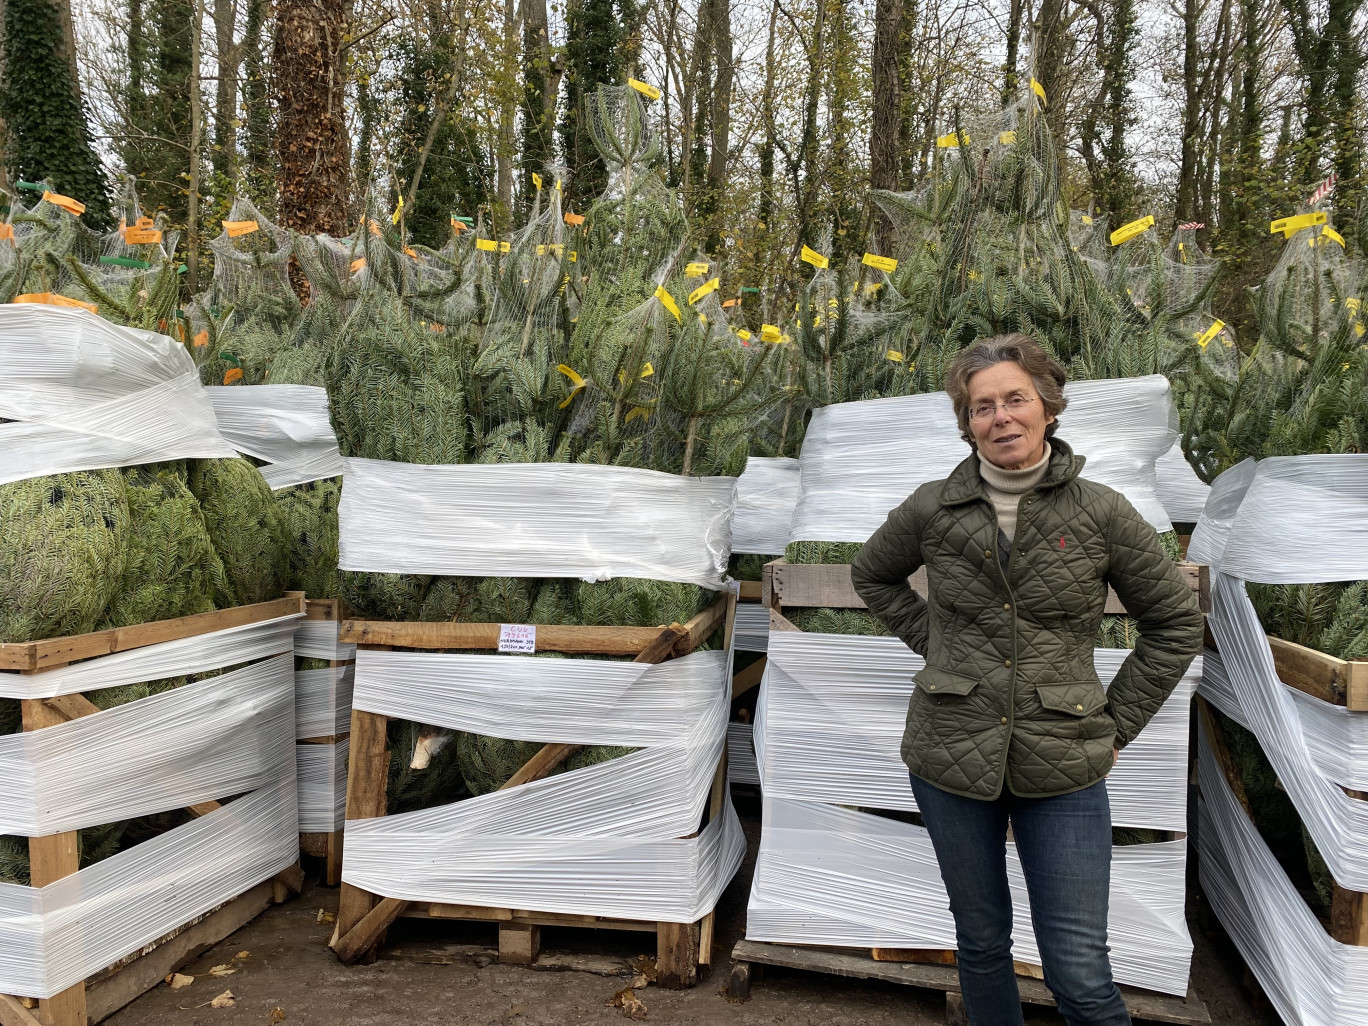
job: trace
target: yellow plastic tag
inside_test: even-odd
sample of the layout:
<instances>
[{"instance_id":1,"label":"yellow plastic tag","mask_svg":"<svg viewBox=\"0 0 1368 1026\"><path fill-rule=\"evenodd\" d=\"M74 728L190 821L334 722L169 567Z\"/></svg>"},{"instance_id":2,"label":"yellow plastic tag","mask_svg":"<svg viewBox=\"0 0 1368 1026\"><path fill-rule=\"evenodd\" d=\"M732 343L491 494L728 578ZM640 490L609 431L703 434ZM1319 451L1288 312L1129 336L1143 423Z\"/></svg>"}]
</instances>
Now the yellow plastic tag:
<instances>
[{"instance_id":1,"label":"yellow plastic tag","mask_svg":"<svg viewBox=\"0 0 1368 1026\"><path fill-rule=\"evenodd\" d=\"M1196 337L1197 344L1204 350L1209 344L1222 330L1225 326L1223 321L1216 319L1207 330Z\"/></svg>"},{"instance_id":2,"label":"yellow plastic tag","mask_svg":"<svg viewBox=\"0 0 1368 1026\"><path fill-rule=\"evenodd\" d=\"M818 253L804 244L801 251L801 260L810 264L819 269L827 269L829 264L828 258Z\"/></svg>"},{"instance_id":3,"label":"yellow plastic tag","mask_svg":"<svg viewBox=\"0 0 1368 1026\"><path fill-rule=\"evenodd\" d=\"M1355 326L1355 331L1356 337L1363 337L1368 330L1362 323L1357 323Z\"/></svg>"},{"instance_id":4,"label":"yellow plastic tag","mask_svg":"<svg viewBox=\"0 0 1368 1026\"><path fill-rule=\"evenodd\" d=\"M539 173L533 172L531 175L531 179L534 186L539 192L542 188L543 182L541 175Z\"/></svg>"},{"instance_id":5,"label":"yellow plastic tag","mask_svg":"<svg viewBox=\"0 0 1368 1026\"><path fill-rule=\"evenodd\" d=\"M1030 86L1033 93L1040 99L1042 106L1049 105L1044 88L1033 76L1030 82Z\"/></svg>"},{"instance_id":6,"label":"yellow plastic tag","mask_svg":"<svg viewBox=\"0 0 1368 1026\"><path fill-rule=\"evenodd\" d=\"M624 424L630 423L635 419L639 417L649 421L651 411L648 407L635 406L629 410L624 419Z\"/></svg>"},{"instance_id":7,"label":"yellow plastic tag","mask_svg":"<svg viewBox=\"0 0 1368 1026\"><path fill-rule=\"evenodd\" d=\"M1087 215L1081 215L1080 217L1081 223L1087 226L1090 226L1094 223L1093 218Z\"/></svg>"},{"instance_id":8,"label":"yellow plastic tag","mask_svg":"<svg viewBox=\"0 0 1368 1026\"><path fill-rule=\"evenodd\" d=\"M751 337L751 333L747 330L743 329L736 330L736 336L744 341L748 341Z\"/></svg>"},{"instance_id":9,"label":"yellow plastic tag","mask_svg":"<svg viewBox=\"0 0 1368 1026\"><path fill-rule=\"evenodd\" d=\"M1338 243L1342 249L1346 247L1344 238L1332 228L1331 229L1328 225L1322 228L1321 237L1323 239L1328 238Z\"/></svg>"},{"instance_id":10,"label":"yellow plastic tag","mask_svg":"<svg viewBox=\"0 0 1368 1026\"><path fill-rule=\"evenodd\" d=\"M1131 222L1119 228L1110 234L1110 244L1115 247L1143 233L1155 225L1155 218L1151 215Z\"/></svg>"},{"instance_id":11,"label":"yellow plastic tag","mask_svg":"<svg viewBox=\"0 0 1368 1026\"><path fill-rule=\"evenodd\" d=\"M1017 132L1013 130L1008 130L1000 133L999 138L999 144L1004 146L1017 144Z\"/></svg>"},{"instance_id":12,"label":"yellow plastic tag","mask_svg":"<svg viewBox=\"0 0 1368 1026\"><path fill-rule=\"evenodd\" d=\"M558 409L565 409L578 393L586 387L587 383L579 374L565 364L558 364L557 370L569 378L573 387L568 397L558 405Z\"/></svg>"},{"instance_id":13,"label":"yellow plastic tag","mask_svg":"<svg viewBox=\"0 0 1368 1026\"><path fill-rule=\"evenodd\" d=\"M562 255L564 248L563 244L539 244L536 248L536 252L538 256L552 255L557 256Z\"/></svg>"},{"instance_id":14,"label":"yellow plastic tag","mask_svg":"<svg viewBox=\"0 0 1368 1026\"><path fill-rule=\"evenodd\" d=\"M636 79L628 78L628 85L634 90L652 100L656 100L660 98L662 94L660 89L648 83Z\"/></svg>"},{"instance_id":15,"label":"yellow plastic tag","mask_svg":"<svg viewBox=\"0 0 1368 1026\"><path fill-rule=\"evenodd\" d=\"M658 285L654 293L654 297L657 298L674 317L677 322L682 322L680 309L671 294L665 289L663 285Z\"/></svg>"},{"instance_id":16,"label":"yellow plastic tag","mask_svg":"<svg viewBox=\"0 0 1368 1026\"><path fill-rule=\"evenodd\" d=\"M901 352L899 352L891 349L886 351L886 358L891 361L900 363L903 362L903 356Z\"/></svg>"},{"instance_id":17,"label":"yellow plastic tag","mask_svg":"<svg viewBox=\"0 0 1368 1026\"><path fill-rule=\"evenodd\" d=\"M230 367L225 374L223 380L223 385L230 385L243 380L243 372L241 368L237 367Z\"/></svg>"},{"instance_id":18,"label":"yellow plastic tag","mask_svg":"<svg viewBox=\"0 0 1368 1026\"><path fill-rule=\"evenodd\" d=\"M507 241L499 242L499 252L502 254L506 254L510 252L511 248L511 243Z\"/></svg>"},{"instance_id":19,"label":"yellow plastic tag","mask_svg":"<svg viewBox=\"0 0 1368 1026\"><path fill-rule=\"evenodd\" d=\"M1290 238L1304 228L1322 225L1326 223L1326 214L1322 212L1313 212L1306 214L1291 216L1272 221L1270 225L1270 234L1283 233L1285 238Z\"/></svg>"},{"instance_id":20,"label":"yellow plastic tag","mask_svg":"<svg viewBox=\"0 0 1368 1026\"><path fill-rule=\"evenodd\" d=\"M761 340L767 343L776 344L782 342L782 334L778 326L770 324L763 324L761 330Z\"/></svg>"},{"instance_id":21,"label":"yellow plastic tag","mask_svg":"<svg viewBox=\"0 0 1368 1026\"><path fill-rule=\"evenodd\" d=\"M898 261L894 258L876 255L866 252L862 258L862 264L869 266L887 273L891 273L895 271L898 265Z\"/></svg>"},{"instance_id":22,"label":"yellow plastic tag","mask_svg":"<svg viewBox=\"0 0 1368 1026\"><path fill-rule=\"evenodd\" d=\"M693 291L688 298L689 305L695 305L697 302L716 290L720 287L720 278L714 277Z\"/></svg>"},{"instance_id":23,"label":"yellow plastic tag","mask_svg":"<svg viewBox=\"0 0 1368 1026\"><path fill-rule=\"evenodd\" d=\"M937 137L936 144L938 148L958 148L961 144L968 145L971 141L967 132L962 132L958 138L954 132Z\"/></svg>"},{"instance_id":24,"label":"yellow plastic tag","mask_svg":"<svg viewBox=\"0 0 1368 1026\"><path fill-rule=\"evenodd\" d=\"M44 200L76 216L83 214L86 208L84 204L70 197L45 191L43 195Z\"/></svg>"},{"instance_id":25,"label":"yellow plastic tag","mask_svg":"<svg viewBox=\"0 0 1368 1026\"><path fill-rule=\"evenodd\" d=\"M701 277L707 274L711 265L707 262L691 262L687 264L684 272L686 277L691 278Z\"/></svg>"},{"instance_id":26,"label":"yellow plastic tag","mask_svg":"<svg viewBox=\"0 0 1368 1026\"><path fill-rule=\"evenodd\" d=\"M226 220L221 223L229 238L235 238L258 231L260 226L256 220L234 221L229 221Z\"/></svg>"},{"instance_id":27,"label":"yellow plastic tag","mask_svg":"<svg viewBox=\"0 0 1368 1026\"><path fill-rule=\"evenodd\" d=\"M1361 300L1356 297L1348 297L1345 301L1346 308L1357 313L1361 308Z\"/></svg>"},{"instance_id":28,"label":"yellow plastic tag","mask_svg":"<svg viewBox=\"0 0 1368 1026\"><path fill-rule=\"evenodd\" d=\"M497 252L499 247L497 242L493 240L480 239L476 239L476 246L477 250L489 252Z\"/></svg>"},{"instance_id":29,"label":"yellow plastic tag","mask_svg":"<svg viewBox=\"0 0 1368 1026\"><path fill-rule=\"evenodd\" d=\"M366 266L366 257L358 257L351 262L351 273L354 274L362 268Z\"/></svg>"},{"instance_id":30,"label":"yellow plastic tag","mask_svg":"<svg viewBox=\"0 0 1368 1026\"><path fill-rule=\"evenodd\" d=\"M92 313L98 313L98 306L61 295L57 293L45 292L18 295L11 301L15 303L31 303L85 309Z\"/></svg>"},{"instance_id":31,"label":"yellow plastic tag","mask_svg":"<svg viewBox=\"0 0 1368 1026\"><path fill-rule=\"evenodd\" d=\"M402 192L398 196L398 202L391 216L391 223L397 225L402 215L405 203Z\"/></svg>"}]
</instances>

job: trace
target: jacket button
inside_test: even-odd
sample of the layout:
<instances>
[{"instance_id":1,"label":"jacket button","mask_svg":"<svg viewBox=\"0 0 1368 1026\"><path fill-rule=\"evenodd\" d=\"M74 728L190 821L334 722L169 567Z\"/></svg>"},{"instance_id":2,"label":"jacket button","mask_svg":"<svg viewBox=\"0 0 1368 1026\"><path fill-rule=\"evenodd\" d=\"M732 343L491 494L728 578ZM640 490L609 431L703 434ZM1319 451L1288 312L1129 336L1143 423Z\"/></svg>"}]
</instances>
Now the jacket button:
<instances>
[{"instance_id":1,"label":"jacket button","mask_svg":"<svg viewBox=\"0 0 1368 1026\"><path fill-rule=\"evenodd\" d=\"M1011 607L1010 603L1004 603L1003 609L1006 611L1010 611Z\"/></svg>"},{"instance_id":2,"label":"jacket button","mask_svg":"<svg viewBox=\"0 0 1368 1026\"><path fill-rule=\"evenodd\" d=\"M1012 663L1010 659L1004 661L1004 665L1007 667L1011 667Z\"/></svg>"},{"instance_id":3,"label":"jacket button","mask_svg":"<svg viewBox=\"0 0 1368 1026\"><path fill-rule=\"evenodd\" d=\"M935 690L936 686L936 685L932 684L928 686L929 690Z\"/></svg>"},{"instance_id":4,"label":"jacket button","mask_svg":"<svg viewBox=\"0 0 1368 1026\"><path fill-rule=\"evenodd\" d=\"M1006 717L1004 716L1005 717L1001 717L1001 724L1005 725L1008 721Z\"/></svg>"},{"instance_id":5,"label":"jacket button","mask_svg":"<svg viewBox=\"0 0 1368 1026\"><path fill-rule=\"evenodd\" d=\"M984 549L984 558L991 558L992 554L991 549Z\"/></svg>"},{"instance_id":6,"label":"jacket button","mask_svg":"<svg viewBox=\"0 0 1368 1026\"><path fill-rule=\"evenodd\" d=\"M1084 708L1082 704L1078 704L1077 706L1076 704L1076 709L1081 712Z\"/></svg>"}]
</instances>

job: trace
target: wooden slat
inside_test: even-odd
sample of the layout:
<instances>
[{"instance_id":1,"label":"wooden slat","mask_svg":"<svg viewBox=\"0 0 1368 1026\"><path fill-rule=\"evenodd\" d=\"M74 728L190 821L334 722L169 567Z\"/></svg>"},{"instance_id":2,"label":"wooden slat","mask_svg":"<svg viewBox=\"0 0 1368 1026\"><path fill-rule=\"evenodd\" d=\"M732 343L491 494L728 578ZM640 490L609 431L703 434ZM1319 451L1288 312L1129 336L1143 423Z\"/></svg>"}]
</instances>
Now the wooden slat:
<instances>
[{"instance_id":1,"label":"wooden slat","mask_svg":"<svg viewBox=\"0 0 1368 1026\"><path fill-rule=\"evenodd\" d=\"M351 929L343 934L332 946L339 960L346 964L355 962L374 947L388 928L407 906L408 902L387 896L372 909Z\"/></svg>"},{"instance_id":2,"label":"wooden slat","mask_svg":"<svg viewBox=\"0 0 1368 1026\"><path fill-rule=\"evenodd\" d=\"M305 618L311 620L339 620L340 602L336 599L306 599Z\"/></svg>"},{"instance_id":3,"label":"wooden slat","mask_svg":"<svg viewBox=\"0 0 1368 1026\"><path fill-rule=\"evenodd\" d=\"M16 998L8 995L0 994L0 1026L42 1026L38 1019Z\"/></svg>"},{"instance_id":4,"label":"wooden slat","mask_svg":"<svg viewBox=\"0 0 1368 1026\"><path fill-rule=\"evenodd\" d=\"M682 655L693 651L710 638L717 629L725 623L730 623L731 619L728 614L734 602L734 597L729 593L723 595L691 619L684 626L688 640L676 649L676 654Z\"/></svg>"},{"instance_id":5,"label":"wooden slat","mask_svg":"<svg viewBox=\"0 0 1368 1026\"><path fill-rule=\"evenodd\" d=\"M504 908L432 902L427 905L427 915L432 918L439 918L480 921L493 921L510 920L514 917L511 910Z\"/></svg>"},{"instance_id":6,"label":"wooden slat","mask_svg":"<svg viewBox=\"0 0 1368 1026\"><path fill-rule=\"evenodd\" d=\"M761 656L758 660L739 672L733 677L732 688L732 698L734 699L754 687L760 684L765 669L767 665L767 656Z\"/></svg>"},{"instance_id":7,"label":"wooden slat","mask_svg":"<svg viewBox=\"0 0 1368 1026\"><path fill-rule=\"evenodd\" d=\"M497 650L500 627L498 623L422 623L346 620L340 625L339 642L363 645L436 650L448 649ZM570 654L590 654L634 656L659 635L660 627L603 627L536 625L536 647L538 651L555 651Z\"/></svg>"},{"instance_id":8,"label":"wooden slat","mask_svg":"<svg viewBox=\"0 0 1368 1026\"><path fill-rule=\"evenodd\" d=\"M347 739L350 735L345 733L338 735L296 739L296 744L331 745Z\"/></svg>"},{"instance_id":9,"label":"wooden slat","mask_svg":"<svg viewBox=\"0 0 1368 1026\"><path fill-rule=\"evenodd\" d=\"M1199 695L1195 698L1200 723L1217 763L1240 804L1253 824L1254 817L1243 782L1226 745L1220 725L1206 699Z\"/></svg>"},{"instance_id":10,"label":"wooden slat","mask_svg":"<svg viewBox=\"0 0 1368 1026\"><path fill-rule=\"evenodd\" d=\"M849 565L789 564L780 560L766 565L766 577L770 587L768 604L773 608L793 607L866 608L853 587ZM1179 562L1178 567L1181 578L1197 596L1202 612L1210 611L1209 569L1203 565ZM929 593L925 567L918 569L908 580L911 587L925 598ZM1124 605L1114 591L1109 587L1104 613L1117 615L1126 613ZM1365 701L1368 701L1368 678L1364 678Z\"/></svg>"},{"instance_id":11,"label":"wooden slat","mask_svg":"<svg viewBox=\"0 0 1368 1026\"><path fill-rule=\"evenodd\" d=\"M346 810L346 820L377 818L385 814L389 755L386 745L387 717L354 708L352 715ZM369 892L343 882L340 890L336 934L338 938L345 937L373 908L375 897Z\"/></svg>"},{"instance_id":12,"label":"wooden slat","mask_svg":"<svg viewBox=\"0 0 1368 1026\"><path fill-rule=\"evenodd\" d=\"M1347 661L1317 650L1269 635L1268 640L1278 677L1284 683L1328 703L1347 707L1351 711L1368 711L1368 661Z\"/></svg>"},{"instance_id":13,"label":"wooden slat","mask_svg":"<svg viewBox=\"0 0 1368 1026\"><path fill-rule=\"evenodd\" d=\"M581 748L580 744L547 743L538 752L497 790L510 789L546 777L558 767L570 756Z\"/></svg>"},{"instance_id":14,"label":"wooden slat","mask_svg":"<svg viewBox=\"0 0 1368 1026\"><path fill-rule=\"evenodd\" d=\"M770 632L798 632L798 628L780 613L773 609L770 609Z\"/></svg>"},{"instance_id":15,"label":"wooden slat","mask_svg":"<svg viewBox=\"0 0 1368 1026\"><path fill-rule=\"evenodd\" d=\"M304 612L305 602L302 591L275 600L149 623L77 635L30 642L0 644L0 669L33 671L54 668L75 661L212 632L256 622Z\"/></svg>"},{"instance_id":16,"label":"wooden slat","mask_svg":"<svg viewBox=\"0 0 1368 1026\"><path fill-rule=\"evenodd\" d=\"M676 647L687 640L688 635L683 625L673 624L664 628L652 628L656 633L655 637L637 653L633 661L640 663L658 664L674 653Z\"/></svg>"},{"instance_id":17,"label":"wooden slat","mask_svg":"<svg viewBox=\"0 0 1368 1026\"><path fill-rule=\"evenodd\" d=\"M763 592L763 581L741 581L739 584L739 597L742 602L758 602L762 600Z\"/></svg>"}]
</instances>

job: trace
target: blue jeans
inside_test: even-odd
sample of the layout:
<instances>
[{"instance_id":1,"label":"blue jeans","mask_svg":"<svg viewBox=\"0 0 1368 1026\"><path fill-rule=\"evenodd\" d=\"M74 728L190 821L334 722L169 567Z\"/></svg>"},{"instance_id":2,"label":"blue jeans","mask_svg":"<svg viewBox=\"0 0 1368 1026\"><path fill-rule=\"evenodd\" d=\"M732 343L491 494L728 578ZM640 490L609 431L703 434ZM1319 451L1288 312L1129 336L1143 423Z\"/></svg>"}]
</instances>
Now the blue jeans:
<instances>
[{"instance_id":1,"label":"blue jeans","mask_svg":"<svg viewBox=\"0 0 1368 1026\"><path fill-rule=\"evenodd\" d=\"M1068 1026L1128 1026L1132 1022L1112 977L1106 942L1111 852L1111 821L1105 780L1070 794L1044 798L1020 798L1005 792L993 802L952 795L913 775L912 789L934 847L956 925L959 980L967 1014L973 1026L1022 1026L1023 1016L1011 953L1012 904L1006 869L1006 832L1010 821L1026 881L1034 933L1042 959L1045 979Z\"/></svg>"}]
</instances>

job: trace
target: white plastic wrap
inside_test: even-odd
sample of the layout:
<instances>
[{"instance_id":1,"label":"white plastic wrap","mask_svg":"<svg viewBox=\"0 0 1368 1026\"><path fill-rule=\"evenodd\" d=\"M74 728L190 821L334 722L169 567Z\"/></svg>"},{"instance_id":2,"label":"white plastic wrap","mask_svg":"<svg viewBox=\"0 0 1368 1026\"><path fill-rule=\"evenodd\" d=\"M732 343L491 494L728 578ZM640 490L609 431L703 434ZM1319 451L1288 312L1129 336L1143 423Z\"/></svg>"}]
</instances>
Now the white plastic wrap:
<instances>
[{"instance_id":1,"label":"white plastic wrap","mask_svg":"<svg viewBox=\"0 0 1368 1026\"><path fill-rule=\"evenodd\" d=\"M1186 523L1197 521L1203 510L1212 487L1202 481L1185 457L1179 440L1156 462L1157 494L1171 521Z\"/></svg>"},{"instance_id":2,"label":"white plastic wrap","mask_svg":"<svg viewBox=\"0 0 1368 1026\"><path fill-rule=\"evenodd\" d=\"M769 632L769 609L762 604L751 602L741 602L737 604L734 625L734 647L740 651L763 652L767 651Z\"/></svg>"},{"instance_id":3,"label":"white plastic wrap","mask_svg":"<svg viewBox=\"0 0 1368 1026\"><path fill-rule=\"evenodd\" d=\"M925 662L896 638L816 634L787 631L770 634L768 663L757 720L757 753L767 797L912 811L917 809L899 750L915 674ZM1199 657L1152 720L1123 753L1108 780L1113 822L1119 826L1186 831L1188 726L1191 698L1203 668ZM1099 649L1094 654L1096 670L1107 687L1130 651Z\"/></svg>"},{"instance_id":4,"label":"white plastic wrap","mask_svg":"<svg viewBox=\"0 0 1368 1026\"><path fill-rule=\"evenodd\" d=\"M1220 567L1232 527L1244 497L1256 473L1258 465L1254 459L1247 459L1218 476L1213 484L1206 504L1194 528L1186 554L1189 561L1207 565L1214 571Z\"/></svg>"},{"instance_id":5,"label":"white plastic wrap","mask_svg":"<svg viewBox=\"0 0 1368 1026\"><path fill-rule=\"evenodd\" d=\"M340 508L340 566L343 570L465 576L568 577L592 581L629 577L675 581L722 589L729 554L736 478L687 478L648 470L579 464L419 465L348 459Z\"/></svg>"},{"instance_id":6,"label":"white plastic wrap","mask_svg":"<svg viewBox=\"0 0 1368 1026\"><path fill-rule=\"evenodd\" d=\"M1273 584L1292 584L1368 579L1368 454L1273 457L1259 462L1231 526L1219 566L1223 572L1243 580Z\"/></svg>"},{"instance_id":7,"label":"white plastic wrap","mask_svg":"<svg viewBox=\"0 0 1368 1026\"><path fill-rule=\"evenodd\" d=\"M752 787L760 787L760 766L755 760L755 723L742 723L732 720L727 726L727 780L734 784L748 784Z\"/></svg>"},{"instance_id":8,"label":"white plastic wrap","mask_svg":"<svg viewBox=\"0 0 1368 1026\"><path fill-rule=\"evenodd\" d=\"M799 480L799 461L791 458L767 458L751 456L742 475L737 480L737 496L732 528L732 553L744 554L781 555L787 543L790 521L797 500Z\"/></svg>"},{"instance_id":9,"label":"white plastic wrap","mask_svg":"<svg viewBox=\"0 0 1368 1026\"><path fill-rule=\"evenodd\" d=\"M341 476L343 472L343 462L330 421L327 394L323 388L298 385L261 385L257 386L212 386L205 389L213 406L220 432L240 452L268 462L260 471L268 484L275 489Z\"/></svg>"},{"instance_id":10,"label":"white plastic wrap","mask_svg":"<svg viewBox=\"0 0 1368 1026\"><path fill-rule=\"evenodd\" d=\"M772 797L766 779L762 836L747 914L746 939L779 943L860 947L955 948L955 928L931 842L924 828L843 807ZM1112 858L1108 940L1114 977L1118 982L1179 995L1186 993L1192 946L1184 921L1186 841L1115 847ZM1039 965L1023 875L1013 845L1008 844L1008 875L1013 897L1013 957Z\"/></svg>"},{"instance_id":11,"label":"white plastic wrap","mask_svg":"<svg viewBox=\"0 0 1368 1026\"><path fill-rule=\"evenodd\" d=\"M814 410L800 455L800 489L787 540L865 542L895 508L923 483L945 478L972 451L961 438L949 398L944 392L840 404ZM1172 529L1170 519L1157 494L1156 463L1177 440L1168 380L1159 374L1148 377L1074 382L1065 386L1070 405L1060 417L1059 437L1088 459L1082 477L1116 488L1128 498L1143 518L1161 532Z\"/></svg>"},{"instance_id":12,"label":"white plastic wrap","mask_svg":"<svg viewBox=\"0 0 1368 1026\"><path fill-rule=\"evenodd\" d=\"M1283 1021L1292 1026L1361 1026L1368 1002L1368 947L1345 945L1332 939L1301 897L1234 796L1203 736L1199 737L1199 871L1202 890Z\"/></svg>"},{"instance_id":13,"label":"white plastic wrap","mask_svg":"<svg viewBox=\"0 0 1368 1026\"><path fill-rule=\"evenodd\" d=\"M549 660L532 657L362 650L358 653L355 708L480 733L508 736L516 723L516 737L531 741L634 746L639 750L619 758L441 807L346 824L343 880L375 893L398 898L690 923L710 910L741 862L745 841L730 803L695 837L722 750L730 701L726 652L699 652L657 665L593 660Z\"/></svg>"},{"instance_id":14,"label":"white plastic wrap","mask_svg":"<svg viewBox=\"0 0 1368 1026\"><path fill-rule=\"evenodd\" d=\"M297 738L315 738L346 734L350 729L351 707L354 676L354 665L341 666L295 671L295 729Z\"/></svg>"},{"instance_id":15,"label":"white plastic wrap","mask_svg":"<svg viewBox=\"0 0 1368 1026\"><path fill-rule=\"evenodd\" d=\"M202 817L39 889L0 882L0 992L43 998L54 995L289 867L299 856L293 754L282 766L277 781Z\"/></svg>"},{"instance_id":16,"label":"white plastic wrap","mask_svg":"<svg viewBox=\"0 0 1368 1026\"><path fill-rule=\"evenodd\" d=\"M299 832L304 833L328 833L342 829L345 817L346 798L348 739L333 744L296 744Z\"/></svg>"},{"instance_id":17,"label":"white plastic wrap","mask_svg":"<svg viewBox=\"0 0 1368 1026\"><path fill-rule=\"evenodd\" d=\"M44 475L198 457L232 458L237 452L219 433L214 414L186 348L166 335L116 326L85 310L36 304L0 305L0 419L13 422L0 424L0 484Z\"/></svg>"},{"instance_id":18,"label":"white plastic wrap","mask_svg":"<svg viewBox=\"0 0 1368 1026\"><path fill-rule=\"evenodd\" d=\"M293 638L300 614L291 615L128 650L33 674L6 671L0 673L0 698L40 699L198 673L293 651Z\"/></svg>"},{"instance_id":19,"label":"white plastic wrap","mask_svg":"<svg viewBox=\"0 0 1368 1026\"><path fill-rule=\"evenodd\" d=\"M293 655L285 653L221 675L37 731L0 736L0 833L39 836L138 817L263 787L279 779L280 766L294 740L293 711Z\"/></svg>"},{"instance_id":20,"label":"white plastic wrap","mask_svg":"<svg viewBox=\"0 0 1368 1026\"><path fill-rule=\"evenodd\" d=\"M339 626L335 620L323 620L305 619L299 621L295 637L295 654L300 657L340 661L355 659L356 645L340 643L338 639Z\"/></svg>"}]
</instances>

